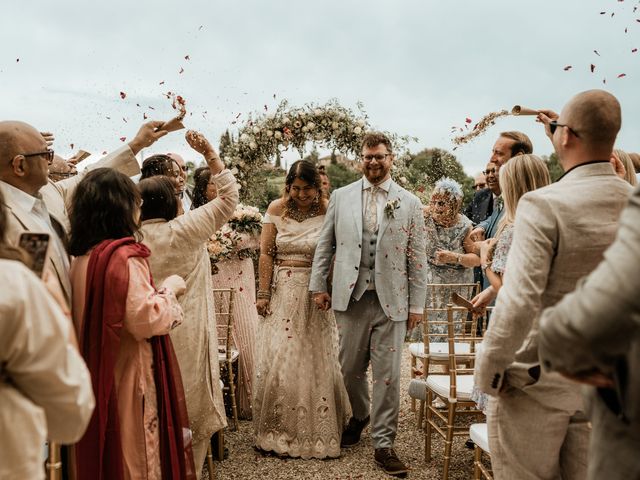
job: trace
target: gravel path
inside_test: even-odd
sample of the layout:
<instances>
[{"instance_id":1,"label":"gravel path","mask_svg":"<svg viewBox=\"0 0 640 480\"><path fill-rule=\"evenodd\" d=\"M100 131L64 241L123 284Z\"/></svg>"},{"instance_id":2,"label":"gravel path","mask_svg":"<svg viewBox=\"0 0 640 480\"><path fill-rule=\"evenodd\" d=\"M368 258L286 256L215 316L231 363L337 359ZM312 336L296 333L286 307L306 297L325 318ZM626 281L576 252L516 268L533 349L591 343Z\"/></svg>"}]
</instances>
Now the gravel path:
<instances>
[{"instance_id":1,"label":"gravel path","mask_svg":"<svg viewBox=\"0 0 640 480\"><path fill-rule=\"evenodd\" d=\"M391 479L373 462L373 450L370 444L367 427L363 434L363 439L359 445L350 449L343 449L343 454L339 459L323 460L282 459L275 457L266 457L259 454L252 448L252 425L250 421L241 421L239 432L226 431L225 442L230 452L228 459L222 462L215 462L217 479L261 480L316 479ZM424 463L424 434L416 428L415 416L410 409L410 398L407 393L410 365L408 350L405 347L402 370L402 392L398 434L396 440L395 447L399 457L412 468L407 478L416 479L441 479L443 462L443 441L439 436L435 436L432 448L432 461L428 464ZM452 464L449 478L452 480L471 479L473 474L473 452L463 446L466 438L459 437L454 439ZM205 466L204 479L208 479Z\"/></svg>"}]
</instances>

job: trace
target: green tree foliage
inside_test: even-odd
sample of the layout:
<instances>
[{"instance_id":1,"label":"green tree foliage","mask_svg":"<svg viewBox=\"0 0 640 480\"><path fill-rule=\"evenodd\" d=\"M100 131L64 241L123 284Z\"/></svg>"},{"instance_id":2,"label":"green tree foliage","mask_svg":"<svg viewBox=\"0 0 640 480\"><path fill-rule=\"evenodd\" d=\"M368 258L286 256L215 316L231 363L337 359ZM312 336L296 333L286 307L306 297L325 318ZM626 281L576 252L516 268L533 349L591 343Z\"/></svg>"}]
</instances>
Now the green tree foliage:
<instances>
[{"instance_id":1,"label":"green tree foliage","mask_svg":"<svg viewBox=\"0 0 640 480\"><path fill-rule=\"evenodd\" d=\"M549 157L545 156L542 157L545 161L549 170L551 181L554 182L558 180L564 173L564 172L559 162L558 155L554 151Z\"/></svg>"},{"instance_id":2,"label":"green tree foliage","mask_svg":"<svg viewBox=\"0 0 640 480\"><path fill-rule=\"evenodd\" d=\"M463 188L464 196L464 205L473 198L473 179L466 175L462 166L453 154L443 149L437 148L428 148L415 154L411 154L410 158L407 163L407 182L405 187L412 191L430 191L438 180L444 177L448 177L453 179L460 183Z\"/></svg>"},{"instance_id":3,"label":"green tree foliage","mask_svg":"<svg viewBox=\"0 0 640 480\"><path fill-rule=\"evenodd\" d=\"M226 154L228 148L231 144L233 139L228 129L221 135L219 147L219 154L221 158L224 158Z\"/></svg>"},{"instance_id":4,"label":"green tree foliage","mask_svg":"<svg viewBox=\"0 0 640 480\"><path fill-rule=\"evenodd\" d=\"M361 173L350 168L343 164L338 163L334 164L330 164L327 168L326 171L331 183L331 189L334 190L340 188L353 182L360 178L362 174Z\"/></svg>"}]
</instances>

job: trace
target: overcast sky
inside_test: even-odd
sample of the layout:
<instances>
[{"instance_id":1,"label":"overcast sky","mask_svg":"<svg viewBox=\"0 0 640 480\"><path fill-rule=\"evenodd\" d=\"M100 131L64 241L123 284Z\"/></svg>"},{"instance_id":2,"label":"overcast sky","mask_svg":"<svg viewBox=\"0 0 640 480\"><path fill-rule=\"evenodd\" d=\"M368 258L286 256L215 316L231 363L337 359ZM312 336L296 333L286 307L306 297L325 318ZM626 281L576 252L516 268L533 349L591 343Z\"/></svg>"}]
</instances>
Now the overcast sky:
<instances>
[{"instance_id":1,"label":"overcast sky","mask_svg":"<svg viewBox=\"0 0 640 480\"><path fill-rule=\"evenodd\" d=\"M357 1L341 0L301 1L257 0L160 2L111 0L106 2L24 0L3 3L0 19L0 119L20 119L57 134L55 149L64 156L71 153L70 145L97 153L120 146L120 137L132 138L146 115L164 121L175 114L163 93L171 89L185 97L191 116L187 117L187 127L201 130L217 144L220 135L238 115L274 107L284 98L294 105L337 98L343 105L354 108L357 101L362 101L374 127L420 138L413 151L428 147L452 149L450 127L463 125L468 116L474 123L487 113L516 105L559 109L574 93L591 88L606 88L621 100L624 124L618 142L620 148L638 152L640 123L640 52L632 53L640 44L640 10L632 12L639 0L495 0L481 1L419 0ZM551 145L531 117L503 118L483 136L454 152L470 175L483 169L494 141L501 130L519 129L531 136L536 154L551 154ZM159 141L148 153L178 151L195 160L179 131ZM119 91L128 93L122 101Z\"/></svg>"}]
</instances>

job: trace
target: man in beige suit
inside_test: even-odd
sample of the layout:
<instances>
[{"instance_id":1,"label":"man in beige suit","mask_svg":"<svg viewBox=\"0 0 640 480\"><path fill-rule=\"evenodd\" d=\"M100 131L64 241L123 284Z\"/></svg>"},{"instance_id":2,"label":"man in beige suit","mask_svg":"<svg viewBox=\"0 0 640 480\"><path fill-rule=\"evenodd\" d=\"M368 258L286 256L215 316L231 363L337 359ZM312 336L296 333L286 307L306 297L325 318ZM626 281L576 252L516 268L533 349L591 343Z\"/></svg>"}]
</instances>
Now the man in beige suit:
<instances>
[{"instance_id":1,"label":"man in beige suit","mask_svg":"<svg viewBox=\"0 0 640 480\"><path fill-rule=\"evenodd\" d=\"M557 371L594 388L583 389L589 417L594 428L590 444L589 479L635 479L640 478L640 354L640 277L638 270L640 259L640 186L635 191L620 220L620 228L615 242L605 253L605 258L586 280L572 293L565 296L561 302L543 312L540 323L539 353L546 369Z\"/></svg>"},{"instance_id":2,"label":"man in beige suit","mask_svg":"<svg viewBox=\"0 0 640 480\"><path fill-rule=\"evenodd\" d=\"M551 139L565 173L555 184L524 194L518 205L515 222L514 238L507 262L504 284L499 294L495 310L483 343L484 349L476 364L475 381L478 388L491 396L487 413L492 464L496 479L583 479L586 475L589 432L578 385L556 373L541 371L538 355L538 321L541 310L557 303L564 295L574 290L579 279L592 271L602 259L603 253L613 241L621 212L627 201L631 186L615 175L609 160L621 122L620 106L615 97L603 91L593 90L578 94L565 106L560 116L548 110L538 115Z\"/></svg>"},{"instance_id":3,"label":"man in beige suit","mask_svg":"<svg viewBox=\"0 0 640 480\"><path fill-rule=\"evenodd\" d=\"M69 226L67 210L73 190L82 178L83 174L55 183L48 179L48 167L53 157L53 151L48 149L47 142L41 133L33 127L25 123L16 121L0 121L0 189L4 196L9 219L7 239L10 244L17 245L21 233L28 231L50 233L50 260L47 268L58 281L68 304L71 297L71 289L68 276L69 262L64 245ZM142 149L152 144L167 133L163 130L155 131L164 122L148 122L142 126L134 139L126 145L91 166L87 170L102 167L115 168L128 175L134 175L140 171L135 155Z\"/></svg>"}]
</instances>

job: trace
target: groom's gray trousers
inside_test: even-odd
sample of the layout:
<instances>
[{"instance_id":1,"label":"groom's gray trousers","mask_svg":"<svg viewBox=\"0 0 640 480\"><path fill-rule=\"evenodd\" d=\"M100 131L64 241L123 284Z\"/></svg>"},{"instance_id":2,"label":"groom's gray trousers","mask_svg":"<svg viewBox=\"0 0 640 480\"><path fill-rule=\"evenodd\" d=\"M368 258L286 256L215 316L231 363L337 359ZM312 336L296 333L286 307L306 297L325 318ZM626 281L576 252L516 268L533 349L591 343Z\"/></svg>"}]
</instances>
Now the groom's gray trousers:
<instances>
[{"instance_id":1,"label":"groom's gray trousers","mask_svg":"<svg viewBox=\"0 0 640 480\"><path fill-rule=\"evenodd\" d=\"M379 302L375 290L367 290L357 301L352 299L346 312L335 311L340 341L339 357L345 384L351 404L354 418L361 420L371 414L371 436L374 448L392 447L395 439L398 421L400 390L400 375L403 344L406 332L406 321L391 321L385 314ZM373 378L373 402L370 401L367 373L369 362L371 362Z\"/></svg>"}]
</instances>

